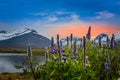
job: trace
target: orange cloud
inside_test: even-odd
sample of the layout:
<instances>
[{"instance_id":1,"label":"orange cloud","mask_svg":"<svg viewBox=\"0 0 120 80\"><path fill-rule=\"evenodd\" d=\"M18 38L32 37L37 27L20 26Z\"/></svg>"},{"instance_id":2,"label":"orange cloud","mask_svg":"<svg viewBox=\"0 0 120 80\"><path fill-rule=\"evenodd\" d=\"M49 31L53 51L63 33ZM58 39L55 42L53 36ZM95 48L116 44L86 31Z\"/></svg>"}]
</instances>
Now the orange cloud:
<instances>
[{"instance_id":1,"label":"orange cloud","mask_svg":"<svg viewBox=\"0 0 120 80\"><path fill-rule=\"evenodd\" d=\"M51 33L53 34L54 32L54 37L57 33L58 34L62 37L65 37L70 35L71 33L76 36L81 37L85 36L88 30L89 24L67 24L65 25L59 25L59 27L57 27L53 29L52 29ZM91 36L94 37L101 33L105 33L110 34L118 32L120 32L120 28L117 27L112 25L106 24L93 24L91 25L92 31L91 32Z\"/></svg>"}]
</instances>

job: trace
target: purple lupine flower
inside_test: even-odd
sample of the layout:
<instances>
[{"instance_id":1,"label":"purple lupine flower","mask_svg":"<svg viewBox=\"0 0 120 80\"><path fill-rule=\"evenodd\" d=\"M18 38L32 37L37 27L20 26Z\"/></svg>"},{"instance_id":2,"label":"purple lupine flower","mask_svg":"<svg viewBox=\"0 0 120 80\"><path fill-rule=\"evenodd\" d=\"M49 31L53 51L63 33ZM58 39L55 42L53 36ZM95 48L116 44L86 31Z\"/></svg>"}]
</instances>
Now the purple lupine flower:
<instances>
[{"instance_id":1,"label":"purple lupine flower","mask_svg":"<svg viewBox=\"0 0 120 80\"><path fill-rule=\"evenodd\" d=\"M71 59L75 60L76 58L77 60L77 56L72 56Z\"/></svg>"},{"instance_id":2,"label":"purple lupine flower","mask_svg":"<svg viewBox=\"0 0 120 80\"><path fill-rule=\"evenodd\" d=\"M57 44L58 48L59 58L60 60L58 61L61 61L61 55L60 51L61 53L60 48L59 37L58 33L57 36Z\"/></svg>"},{"instance_id":3,"label":"purple lupine flower","mask_svg":"<svg viewBox=\"0 0 120 80\"><path fill-rule=\"evenodd\" d=\"M57 44L59 47L59 34L57 34Z\"/></svg>"},{"instance_id":4,"label":"purple lupine flower","mask_svg":"<svg viewBox=\"0 0 120 80\"><path fill-rule=\"evenodd\" d=\"M54 61L58 61L60 59L55 57L54 60Z\"/></svg>"},{"instance_id":5,"label":"purple lupine flower","mask_svg":"<svg viewBox=\"0 0 120 80\"><path fill-rule=\"evenodd\" d=\"M67 47L69 44L69 37L67 36L66 40L67 38Z\"/></svg>"},{"instance_id":6,"label":"purple lupine flower","mask_svg":"<svg viewBox=\"0 0 120 80\"><path fill-rule=\"evenodd\" d=\"M61 52L64 53L65 51L65 49L62 49Z\"/></svg>"},{"instance_id":7,"label":"purple lupine flower","mask_svg":"<svg viewBox=\"0 0 120 80\"><path fill-rule=\"evenodd\" d=\"M66 59L66 54L63 53L62 56L62 61L63 59L65 63Z\"/></svg>"},{"instance_id":8,"label":"purple lupine flower","mask_svg":"<svg viewBox=\"0 0 120 80\"><path fill-rule=\"evenodd\" d=\"M112 34L111 41L111 45L110 46L113 51L114 46L115 38L114 34Z\"/></svg>"},{"instance_id":9,"label":"purple lupine flower","mask_svg":"<svg viewBox=\"0 0 120 80\"><path fill-rule=\"evenodd\" d=\"M86 35L86 39L90 41L91 37L91 26L89 26L88 33Z\"/></svg>"},{"instance_id":10,"label":"purple lupine flower","mask_svg":"<svg viewBox=\"0 0 120 80\"><path fill-rule=\"evenodd\" d=\"M73 38L73 34L70 35L70 37L71 47L72 49L72 44Z\"/></svg>"},{"instance_id":11,"label":"purple lupine flower","mask_svg":"<svg viewBox=\"0 0 120 80\"><path fill-rule=\"evenodd\" d=\"M62 57L62 61L63 59L65 63L66 60L66 57Z\"/></svg>"},{"instance_id":12,"label":"purple lupine flower","mask_svg":"<svg viewBox=\"0 0 120 80\"><path fill-rule=\"evenodd\" d=\"M84 55L84 66L85 68L86 60L86 40L84 35L83 39L83 43Z\"/></svg>"},{"instance_id":13,"label":"purple lupine flower","mask_svg":"<svg viewBox=\"0 0 120 80\"><path fill-rule=\"evenodd\" d=\"M74 41L73 50L73 55L75 55L77 50L76 41Z\"/></svg>"},{"instance_id":14,"label":"purple lupine flower","mask_svg":"<svg viewBox=\"0 0 120 80\"><path fill-rule=\"evenodd\" d=\"M108 71L112 69L109 65L109 64L106 60L105 66L105 70Z\"/></svg>"},{"instance_id":15,"label":"purple lupine flower","mask_svg":"<svg viewBox=\"0 0 120 80\"><path fill-rule=\"evenodd\" d=\"M56 54L58 50L57 48L52 48L50 52L52 54Z\"/></svg>"},{"instance_id":16,"label":"purple lupine flower","mask_svg":"<svg viewBox=\"0 0 120 80\"><path fill-rule=\"evenodd\" d=\"M53 49L54 45L54 39L55 38L51 37L51 46Z\"/></svg>"},{"instance_id":17,"label":"purple lupine flower","mask_svg":"<svg viewBox=\"0 0 120 80\"><path fill-rule=\"evenodd\" d=\"M32 52L30 44L29 44L27 48L27 52L29 58L30 57L32 56Z\"/></svg>"},{"instance_id":18,"label":"purple lupine flower","mask_svg":"<svg viewBox=\"0 0 120 80\"><path fill-rule=\"evenodd\" d=\"M99 48L103 47L102 46L101 41L101 35L99 38Z\"/></svg>"},{"instance_id":19,"label":"purple lupine flower","mask_svg":"<svg viewBox=\"0 0 120 80\"><path fill-rule=\"evenodd\" d=\"M45 49L45 62L48 63L49 59L49 55L47 54L49 54L47 46Z\"/></svg>"},{"instance_id":20,"label":"purple lupine flower","mask_svg":"<svg viewBox=\"0 0 120 80\"><path fill-rule=\"evenodd\" d=\"M110 61L108 52L106 50L106 59L105 66L105 70L108 71L112 69L110 66Z\"/></svg>"},{"instance_id":21,"label":"purple lupine flower","mask_svg":"<svg viewBox=\"0 0 120 80\"><path fill-rule=\"evenodd\" d=\"M90 66L89 59L88 61L88 56L85 56L85 64L86 68L88 66Z\"/></svg>"},{"instance_id":22,"label":"purple lupine flower","mask_svg":"<svg viewBox=\"0 0 120 80\"><path fill-rule=\"evenodd\" d=\"M106 40L107 44L107 47L110 48L110 39L108 37L108 35L106 39L108 40Z\"/></svg>"}]
</instances>

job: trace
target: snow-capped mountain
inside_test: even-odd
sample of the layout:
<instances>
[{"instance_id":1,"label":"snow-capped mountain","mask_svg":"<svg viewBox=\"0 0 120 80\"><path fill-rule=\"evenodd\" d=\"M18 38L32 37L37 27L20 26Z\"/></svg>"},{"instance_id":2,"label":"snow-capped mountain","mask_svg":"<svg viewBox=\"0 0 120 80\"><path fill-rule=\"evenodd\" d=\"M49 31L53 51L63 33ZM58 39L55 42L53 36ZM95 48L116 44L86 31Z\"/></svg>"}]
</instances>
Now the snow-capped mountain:
<instances>
[{"instance_id":1,"label":"snow-capped mountain","mask_svg":"<svg viewBox=\"0 0 120 80\"><path fill-rule=\"evenodd\" d=\"M73 36L73 42L76 41L77 41L78 46L81 42L81 38L77 37L78 36ZM67 38L62 38L61 40L63 45L66 45L67 43ZM70 37L69 38L70 40Z\"/></svg>"},{"instance_id":2,"label":"snow-capped mountain","mask_svg":"<svg viewBox=\"0 0 120 80\"><path fill-rule=\"evenodd\" d=\"M98 35L94 40L97 44L99 40L99 37L101 37L101 41L103 42L107 40L107 35L109 38L109 35L104 33L102 33Z\"/></svg>"},{"instance_id":3,"label":"snow-capped mountain","mask_svg":"<svg viewBox=\"0 0 120 80\"><path fill-rule=\"evenodd\" d=\"M101 41L104 42L108 41L107 40L107 35L110 40L112 36L113 35L109 35L107 34L103 33L99 35L95 38L94 38L93 42L94 40L97 44L99 40L99 37L101 37ZM120 33L116 33L114 34L115 36L115 40L117 43L120 42Z\"/></svg>"},{"instance_id":4,"label":"snow-capped mountain","mask_svg":"<svg viewBox=\"0 0 120 80\"><path fill-rule=\"evenodd\" d=\"M12 31L10 32L4 31L0 31L0 40L4 40L9 39L15 37L20 36L24 34L32 32L37 34L37 32L36 31L32 29L24 28L24 29Z\"/></svg>"},{"instance_id":5,"label":"snow-capped mountain","mask_svg":"<svg viewBox=\"0 0 120 80\"><path fill-rule=\"evenodd\" d=\"M47 38L37 33L37 31L31 29L25 28L21 30L17 30L10 33L11 32L1 33L0 34L0 48L24 48L25 49L29 43L30 45L31 43L31 47L34 48L40 48L49 47L50 45L50 40Z\"/></svg>"}]
</instances>

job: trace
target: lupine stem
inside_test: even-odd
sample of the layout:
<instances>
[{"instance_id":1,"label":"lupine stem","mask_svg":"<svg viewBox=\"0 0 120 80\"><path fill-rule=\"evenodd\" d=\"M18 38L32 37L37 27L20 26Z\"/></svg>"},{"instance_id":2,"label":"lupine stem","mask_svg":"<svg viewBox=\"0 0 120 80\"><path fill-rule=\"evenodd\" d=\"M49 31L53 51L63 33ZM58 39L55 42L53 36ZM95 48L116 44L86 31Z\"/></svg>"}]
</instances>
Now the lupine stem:
<instances>
[{"instance_id":1,"label":"lupine stem","mask_svg":"<svg viewBox=\"0 0 120 80\"><path fill-rule=\"evenodd\" d=\"M69 37L67 35L67 48L69 45Z\"/></svg>"},{"instance_id":2,"label":"lupine stem","mask_svg":"<svg viewBox=\"0 0 120 80\"><path fill-rule=\"evenodd\" d=\"M101 37L99 37L99 48L101 48L102 47L101 42Z\"/></svg>"},{"instance_id":3,"label":"lupine stem","mask_svg":"<svg viewBox=\"0 0 120 80\"><path fill-rule=\"evenodd\" d=\"M72 44L73 38L73 34L70 35L70 36L71 48L72 50Z\"/></svg>"},{"instance_id":4,"label":"lupine stem","mask_svg":"<svg viewBox=\"0 0 120 80\"><path fill-rule=\"evenodd\" d=\"M111 43L111 47L112 51L114 47L114 42L115 38L114 34L112 34Z\"/></svg>"},{"instance_id":5,"label":"lupine stem","mask_svg":"<svg viewBox=\"0 0 120 80\"><path fill-rule=\"evenodd\" d=\"M59 35L57 33L57 43L59 56L60 59L59 60L61 63L61 58L60 47L59 39Z\"/></svg>"},{"instance_id":6,"label":"lupine stem","mask_svg":"<svg viewBox=\"0 0 120 80\"><path fill-rule=\"evenodd\" d=\"M28 50L27 51L28 55L29 65L31 71L34 78L35 80L36 78L34 74L34 71L32 61L32 54L31 47L32 46L28 45Z\"/></svg>"},{"instance_id":7,"label":"lupine stem","mask_svg":"<svg viewBox=\"0 0 120 80\"><path fill-rule=\"evenodd\" d=\"M86 57L86 40L84 35L83 39L83 43L84 55L84 68L85 66L86 60L85 55Z\"/></svg>"}]
</instances>

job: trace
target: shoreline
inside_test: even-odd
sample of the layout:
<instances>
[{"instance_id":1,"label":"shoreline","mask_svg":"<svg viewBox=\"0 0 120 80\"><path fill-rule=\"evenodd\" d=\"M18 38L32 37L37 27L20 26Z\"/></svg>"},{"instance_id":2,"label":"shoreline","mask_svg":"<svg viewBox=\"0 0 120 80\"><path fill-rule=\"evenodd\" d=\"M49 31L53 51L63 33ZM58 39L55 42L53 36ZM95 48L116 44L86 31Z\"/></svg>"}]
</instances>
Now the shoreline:
<instances>
[{"instance_id":1,"label":"shoreline","mask_svg":"<svg viewBox=\"0 0 120 80\"><path fill-rule=\"evenodd\" d=\"M0 49L0 53L7 54L11 54L9 53L16 54L27 54L27 50L25 49ZM32 49L32 54L35 55L39 55L43 56L45 51L44 49Z\"/></svg>"}]
</instances>

